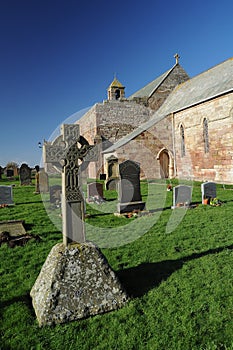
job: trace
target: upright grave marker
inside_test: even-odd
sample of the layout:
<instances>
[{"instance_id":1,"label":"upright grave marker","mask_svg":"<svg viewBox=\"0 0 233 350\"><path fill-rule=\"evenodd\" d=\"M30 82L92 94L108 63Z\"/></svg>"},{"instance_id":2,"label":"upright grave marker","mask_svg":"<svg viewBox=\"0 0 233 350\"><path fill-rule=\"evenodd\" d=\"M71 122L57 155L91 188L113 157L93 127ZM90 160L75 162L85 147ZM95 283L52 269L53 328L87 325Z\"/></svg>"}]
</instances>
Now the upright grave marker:
<instances>
[{"instance_id":1,"label":"upright grave marker","mask_svg":"<svg viewBox=\"0 0 233 350\"><path fill-rule=\"evenodd\" d=\"M179 207L189 207L191 203L192 195L192 188L191 186L183 185L179 185L173 188L173 204L172 209Z\"/></svg>"},{"instance_id":2,"label":"upright grave marker","mask_svg":"<svg viewBox=\"0 0 233 350\"><path fill-rule=\"evenodd\" d=\"M44 143L44 158L45 162L50 162L60 168L62 163L62 210L63 232L63 243L57 244L52 248L30 293L37 318L40 325L62 323L110 311L118 308L124 305L128 298L115 274L98 248L90 242L87 243L85 237L85 229L83 221L84 215L84 201L82 196L79 171L80 167L85 168L87 162L95 159L95 152L85 139L79 135L79 125L62 125L62 134L52 143ZM77 147L79 143L82 147Z\"/></svg>"},{"instance_id":3,"label":"upright grave marker","mask_svg":"<svg viewBox=\"0 0 233 350\"><path fill-rule=\"evenodd\" d=\"M44 145L44 161L47 163L51 163L55 166L61 169L62 167L62 206L63 228L63 242L66 247L68 243L77 242L81 243L85 242L84 219L84 201L81 189L79 169L84 159L86 164L82 166L88 165L88 161L95 160L95 156L94 152L91 152L94 146L91 146L79 133L79 125L77 124L71 125L63 124L61 128L62 134L51 143L47 142ZM79 142L82 147L77 147Z\"/></svg>"},{"instance_id":4,"label":"upright grave marker","mask_svg":"<svg viewBox=\"0 0 233 350\"><path fill-rule=\"evenodd\" d=\"M88 202L94 202L101 203L103 200L103 185L102 183L94 182L93 183L89 183L87 186L87 198Z\"/></svg>"},{"instance_id":5,"label":"upright grave marker","mask_svg":"<svg viewBox=\"0 0 233 350\"><path fill-rule=\"evenodd\" d=\"M1 185L0 188L0 205L14 205L13 198L12 186L5 186Z\"/></svg>"},{"instance_id":6,"label":"upright grave marker","mask_svg":"<svg viewBox=\"0 0 233 350\"><path fill-rule=\"evenodd\" d=\"M127 160L119 165L120 180L119 185L119 194L118 192L119 197L118 212L121 213L131 212L135 210L143 210L145 207L145 202L142 202L142 199L140 189L140 164L130 160Z\"/></svg>"},{"instance_id":7,"label":"upright grave marker","mask_svg":"<svg viewBox=\"0 0 233 350\"><path fill-rule=\"evenodd\" d=\"M216 184L213 182L206 182L201 184L202 200L202 204L204 204L204 199L207 199L209 202L211 198L216 198Z\"/></svg>"},{"instance_id":8,"label":"upright grave marker","mask_svg":"<svg viewBox=\"0 0 233 350\"><path fill-rule=\"evenodd\" d=\"M27 164L23 163L20 167L19 171L20 183L22 186L25 185L31 185L32 181L31 183L31 169Z\"/></svg>"}]
</instances>

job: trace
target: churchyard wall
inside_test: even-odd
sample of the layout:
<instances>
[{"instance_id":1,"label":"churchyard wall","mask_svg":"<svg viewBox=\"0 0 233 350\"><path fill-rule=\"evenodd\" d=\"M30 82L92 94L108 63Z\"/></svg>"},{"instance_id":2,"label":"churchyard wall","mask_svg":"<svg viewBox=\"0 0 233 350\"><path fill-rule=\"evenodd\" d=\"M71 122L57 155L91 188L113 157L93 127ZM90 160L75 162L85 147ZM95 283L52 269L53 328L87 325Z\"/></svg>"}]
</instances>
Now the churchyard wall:
<instances>
[{"instance_id":1,"label":"churchyard wall","mask_svg":"<svg viewBox=\"0 0 233 350\"><path fill-rule=\"evenodd\" d=\"M192 178L201 181L213 181L223 183L233 183L233 139L232 135L233 129L233 93L229 93L179 112L174 115L175 127L175 142L176 156L177 176L180 178ZM203 122L206 117L208 124L208 133L209 151L205 153L204 133ZM180 128L181 124L183 125L185 142L185 156L181 157L181 139Z\"/></svg>"}]
</instances>

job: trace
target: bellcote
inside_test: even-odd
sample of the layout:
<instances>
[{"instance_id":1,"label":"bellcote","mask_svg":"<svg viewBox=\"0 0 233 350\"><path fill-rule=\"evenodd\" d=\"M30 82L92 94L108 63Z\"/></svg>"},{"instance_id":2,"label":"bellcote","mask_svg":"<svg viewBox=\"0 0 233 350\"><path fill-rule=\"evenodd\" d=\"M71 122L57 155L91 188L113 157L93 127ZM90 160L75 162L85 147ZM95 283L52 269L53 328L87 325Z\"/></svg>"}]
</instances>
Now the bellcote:
<instances>
[{"instance_id":1,"label":"bellcote","mask_svg":"<svg viewBox=\"0 0 233 350\"><path fill-rule=\"evenodd\" d=\"M108 100L118 100L125 97L125 88L114 76L114 79L110 85L108 89Z\"/></svg>"}]
</instances>

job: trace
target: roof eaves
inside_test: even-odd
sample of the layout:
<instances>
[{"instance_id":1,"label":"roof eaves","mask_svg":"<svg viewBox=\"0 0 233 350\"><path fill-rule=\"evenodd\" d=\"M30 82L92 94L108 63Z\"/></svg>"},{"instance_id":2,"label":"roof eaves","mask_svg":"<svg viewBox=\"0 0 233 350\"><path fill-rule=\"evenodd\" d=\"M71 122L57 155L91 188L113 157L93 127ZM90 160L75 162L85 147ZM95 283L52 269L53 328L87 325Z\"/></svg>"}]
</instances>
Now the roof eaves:
<instances>
[{"instance_id":1,"label":"roof eaves","mask_svg":"<svg viewBox=\"0 0 233 350\"><path fill-rule=\"evenodd\" d=\"M176 110L171 111L167 114L173 113L177 113L189 108L193 107L194 106L211 100L217 97L224 95L228 93L233 92L233 88L230 88L230 89L220 92L211 96L209 96L203 99L198 100L193 103L186 105Z\"/></svg>"}]
</instances>

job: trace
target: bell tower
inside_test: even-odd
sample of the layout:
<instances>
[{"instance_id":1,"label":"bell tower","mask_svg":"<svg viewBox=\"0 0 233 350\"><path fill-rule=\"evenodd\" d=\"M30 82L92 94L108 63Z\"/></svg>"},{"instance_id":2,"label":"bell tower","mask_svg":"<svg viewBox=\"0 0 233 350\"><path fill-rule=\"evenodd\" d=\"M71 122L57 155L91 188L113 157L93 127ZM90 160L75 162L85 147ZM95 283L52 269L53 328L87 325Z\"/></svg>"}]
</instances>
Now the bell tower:
<instances>
[{"instance_id":1,"label":"bell tower","mask_svg":"<svg viewBox=\"0 0 233 350\"><path fill-rule=\"evenodd\" d=\"M108 100L118 100L125 97L125 88L114 76L114 79L110 85L108 89Z\"/></svg>"}]
</instances>

